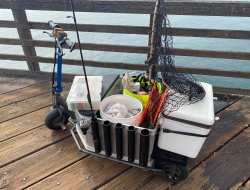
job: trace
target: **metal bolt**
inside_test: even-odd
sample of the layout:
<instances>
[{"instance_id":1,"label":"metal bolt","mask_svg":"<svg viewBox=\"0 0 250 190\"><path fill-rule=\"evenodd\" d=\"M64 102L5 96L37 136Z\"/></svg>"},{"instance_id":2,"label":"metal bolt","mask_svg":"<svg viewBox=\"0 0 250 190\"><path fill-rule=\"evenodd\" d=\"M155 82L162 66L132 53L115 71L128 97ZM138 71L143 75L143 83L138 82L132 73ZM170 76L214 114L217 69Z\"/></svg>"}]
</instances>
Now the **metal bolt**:
<instances>
[{"instance_id":1,"label":"metal bolt","mask_svg":"<svg viewBox=\"0 0 250 190\"><path fill-rule=\"evenodd\" d=\"M86 178L88 181L89 177L89 176L87 176Z\"/></svg>"},{"instance_id":2,"label":"metal bolt","mask_svg":"<svg viewBox=\"0 0 250 190\"><path fill-rule=\"evenodd\" d=\"M22 181L25 181L26 179L27 178L23 178Z\"/></svg>"},{"instance_id":3,"label":"metal bolt","mask_svg":"<svg viewBox=\"0 0 250 190\"><path fill-rule=\"evenodd\" d=\"M7 175L6 171L4 174L5 175Z\"/></svg>"},{"instance_id":4,"label":"metal bolt","mask_svg":"<svg viewBox=\"0 0 250 190\"><path fill-rule=\"evenodd\" d=\"M60 182L57 182L57 185L60 185Z\"/></svg>"},{"instance_id":5,"label":"metal bolt","mask_svg":"<svg viewBox=\"0 0 250 190\"><path fill-rule=\"evenodd\" d=\"M215 117L215 121L218 121L220 118L219 117Z\"/></svg>"}]
</instances>

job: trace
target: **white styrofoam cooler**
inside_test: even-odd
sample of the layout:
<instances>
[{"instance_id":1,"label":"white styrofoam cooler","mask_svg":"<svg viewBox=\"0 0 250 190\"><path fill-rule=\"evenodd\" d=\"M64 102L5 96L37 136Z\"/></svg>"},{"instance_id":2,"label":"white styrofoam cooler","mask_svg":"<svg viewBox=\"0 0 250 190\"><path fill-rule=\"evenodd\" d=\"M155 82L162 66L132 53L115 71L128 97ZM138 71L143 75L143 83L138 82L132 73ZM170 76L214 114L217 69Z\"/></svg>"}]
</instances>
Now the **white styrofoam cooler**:
<instances>
[{"instance_id":1,"label":"white styrofoam cooler","mask_svg":"<svg viewBox=\"0 0 250 190\"><path fill-rule=\"evenodd\" d=\"M205 97L200 101L193 104L185 105L181 106L178 110L173 112L166 116L163 116L161 129L158 141L158 147L162 149L189 157L194 158L197 156L206 138L209 133L211 128L214 123L215 118L214 113L213 94L212 85L205 83L201 83L206 92Z\"/></svg>"},{"instance_id":2,"label":"white styrofoam cooler","mask_svg":"<svg viewBox=\"0 0 250 190\"><path fill-rule=\"evenodd\" d=\"M88 102L87 95L87 89L86 85L85 78L84 76L75 76L70 90L66 100L69 110L73 111L78 110L90 110L90 106ZM102 87L103 77L101 76L87 76L89 85L89 87L91 98L92 105L94 110L99 110L100 106L101 98Z\"/></svg>"}]
</instances>

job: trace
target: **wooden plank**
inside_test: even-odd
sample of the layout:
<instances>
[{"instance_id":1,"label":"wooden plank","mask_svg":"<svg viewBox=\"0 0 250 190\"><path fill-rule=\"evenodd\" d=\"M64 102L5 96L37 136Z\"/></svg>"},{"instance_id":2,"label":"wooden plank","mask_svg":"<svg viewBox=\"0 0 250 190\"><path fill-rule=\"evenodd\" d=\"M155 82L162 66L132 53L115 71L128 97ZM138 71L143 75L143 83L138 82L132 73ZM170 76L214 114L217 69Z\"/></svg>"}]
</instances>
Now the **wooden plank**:
<instances>
[{"instance_id":1,"label":"wooden plank","mask_svg":"<svg viewBox=\"0 0 250 190\"><path fill-rule=\"evenodd\" d=\"M249 149L250 145L250 128L248 128L245 130L217 153L212 156L206 161L194 170L186 180L171 188L172 189L180 190L185 189L192 189L193 186L198 190L208 189L212 187L214 189L236 189L240 187L242 183L249 178L250 168L250 153Z\"/></svg>"},{"instance_id":2,"label":"wooden plank","mask_svg":"<svg viewBox=\"0 0 250 190\"><path fill-rule=\"evenodd\" d=\"M150 190L154 189L161 190L166 190L171 184L170 182L163 178L156 176L158 177L153 178L153 180L152 180L148 183L147 183L143 186L143 190Z\"/></svg>"},{"instance_id":3,"label":"wooden plank","mask_svg":"<svg viewBox=\"0 0 250 190\"><path fill-rule=\"evenodd\" d=\"M55 189L93 189L97 188L107 181L113 178L126 170L127 170L128 166L114 162L105 159L97 158L99 157L88 156L87 158L83 159L72 165L39 182L27 189L42 189L46 190Z\"/></svg>"},{"instance_id":4,"label":"wooden plank","mask_svg":"<svg viewBox=\"0 0 250 190\"><path fill-rule=\"evenodd\" d=\"M0 95L0 108L9 104L20 101L46 93L49 93L47 92L51 91L51 86L48 81L45 82L37 83L34 85L29 86L25 88L18 89L14 91L13 91L3 94Z\"/></svg>"},{"instance_id":5,"label":"wooden plank","mask_svg":"<svg viewBox=\"0 0 250 190\"><path fill-rule=\"evenodd\" d=\"M21 43L20 39L5 38L0 38L0 44L15 45L20 45L23 43Z\"/></svg>"},{"instance_id":6,"label":"wooden plank","mask_svg":"<svg viewBox=\"0 0 250 190\"><path fill-rule=\"evenodd\" d=\"M9 76L3 77L1 75L0 80L1 87L0 90L0 94L3 94L9 92L26 87L33 85L37 83L42 82L42 80L38 79L23 78L15 77L11 77L13 76L7 77Z\"/></svg>"},{"instance_id":7,"label":"wooden plank","mask_svg":"<svg viewBox=\"0 0 250 190\"><path fill-rule=\"evenodd\" d=\"M237 52L219 51L205 50L187 49L173 48L173 55L184 56L204 57L213 58L233 59L246 60L250 60L250 53L246 52ZM99 51L121 52L132 53L146 53L149 51L149 47L141 46L133 46L119 45L101 44L85 43L81 43L82 49L88 50ZM23 44L26 46L31 46L31 47L35 46L40 47L54 47L54 42L49 41L33 40L23 40ZM0 43L7 44L17 45L20 44L20 41L15 39L6 39L2 38L1 40L0 38ZM8 59L8 57L3 57L3 59ZM76 46L77 50L78 48L78 43Z\"/></svg>"},{"instance_id":8,"label":"wooden plank","mask_svg":"<svg viewBox=\"0 0 250 190\"><path fill-rule=\"evenodd\" d=\"M250 39L250 31L238 30L227 30L209 29L202 29L196 28L198 29L190 28L177 28L173 27L171 28L173 35L174 36L178 36L197 37L214 38L218 38L237 39Z\"/></svg>"},{"instance_id":9,"label":"wooden plank","mask_svg":"<svg viewBox=\"0 0 250 190\"><path fill-rule=\"evenodd\" d=\"M212 129L200 153L196 159L191 160L190 167L192 169L196 167L196 163L198 164L211 155L218 149L240 132L247 126L245 125L250 123L250 114L249 110L250 104L250 97L246 97L232 105L224 110L219 114L220 120L216 122L215 126ZM156 186L158 190L165 189L171 185L170 181L165 180L158 176L154 176L154 173L148 178L153 179L142 186L141 189L155 189ZM141 175L127 175L131 171L129 170L118 177L107 183L104 187L108 187L111 189L116 187L111 185L121 178L125 178L129 181L135 179ZM133 186L141 185L140 181L134 181ZM138 173L139 174L141 170L136 169Z\"/></svg>"},{"instance_id":10,"label":"wooden plank","mask_svg":"<svg viewBox=\"0 0 250 190\"><path fill-rule=\"evenodd\" d=\"M13 16L15 21L17 24L17 30L21 41L25 39L32 39L31 31L30 30L28 26L28 22L25 10L16 9L12 9ZM38 62L34 62L29 60L29 56L36 56L36 52L34 47L28 46L24 46L26 45L22 44L22 47L27 60L27 64L30 71L35 71L33 70L39 71L40 69Z\"/></svg>"},{"instance_id":11,"label":"wooden plank","mask_svg":"<svg viewBox=\"0 0 250 190\"><path fill-rule=\"evenodd\" d=\"M81 43L81 45L82 49L86 50L101 51L119 52L134 53L144 53L146 54L148 50L148 47L140 46L136 46L118 45L103 44L85 43ZM54 47L54 42L49 41L31 40L24 40L24 44L28 46L47 47ZM79 46L77 42L76 45L76 49L79 49ZM1 43L1 39L0 41Z\"/></svg>"},{"instance_id":12,"label":"wooden plank","mask_svg":"<svg viewBox=\"0 0 250 190\"><path fill-rule=\"evenodd\" d=\"M9 21L1 20L0 23L0 27L9 28L16 28L16 25L14 21Z\"/></svg>"},{"instance_id":13,"label":"wooden plank","mask_svg":"<svg viewBox=\"0 0 250 190\"><path fill-rule=\"evenodd\" d=\"M0 116L0 123L14 118L17 117L27 114L32 112L46 107L52 104L52 102L51 93L43 93L40 95L38 95L34 97L32 96L31 98L22 100L17 102L14 102L6 106L2 107L0 107L0 113L2 113ZM70 88L70 85L69 87L67 82L64 86L64 92L61 94L67 95ZM46 90L48 91L51 89L50 88ZM21 96L20 94L20 98L22 99Z\"/></svg>"},{"instance_id":14,"label":"wooden plank","mask_svg":"<svg viewBox=\"0 0 250 190\"><path fill-rule=\"evenodd\" d=\"M250 39L250 31L241 30L211 29L188 28L179 28L173 27L171 28L173 36L179 36L196 37L215 38L238 39ZM151 32L151 28L146 26L129 26L111 25L107 25L85 24L78 24L78 27L79 31L86 32L92 32L109 33L132 34L136 34L149 35ZM28 22L29 27L32 29L50 30L50 28L47 23L41 22ZM16 26L15 22L13 21L0 21L0 27L4 27L15 28ZM74 25L69 23L65 24L66 23L60 23L60 26L64 28L65 30L69 31L73 31L75 30ZM1 40L0 43L2 43Z\"/></svg>"},{"instance_id":15,"label":"wooden plank","mask_svg":"<svg viewBox=\"0 0 250 190\"><path fill-rule=\"evenodd\" d=\"M9 104L11 105L5 106L0 108L0 113L2 113L0 116L0 123L6 121L7 121L16 117L18 117L32 112L46 107L52 105L52 102L51 93L46 93L44 94L24 100L15 103ZM65 87L64 95L67 95L69 88L70 87Z\"/></svg>"},{"instance_id":16,"label":"wooden plank","mask_svg":"<svg viewBox=\"0 0 250 190\"><path fill-rule=\"evenodd\" d=\"M16 117L18 117L32 112L49 106L52 105L52 100L50 97L50 93L47 93L42 95L34 97L15 103L9 105L4 107L1 107L0 110L1 115L0 116L0 123L7 121Z\"/></svg>"},{"instance_id":17,"label":"wooden plank","mask_svg":"<svg viewBox=\"0 0 250 190\"><path fill-rule=\"evenodd\" d=\"M138 2L134 1L98 1L100 0L95 1L91 0L91 1L80 0L75 2L74 1L75 9L76 11L87 12L98 12L121 13L127 13L146 14L153 10L154 3L153 3L149 1L142 1ZM37 0L31 1L27 0L23 1L19 0L4 0L0 2L0 7L5 8L25 9L30 10L28 9L35 10L46 10L67 11L71 11L71 6L70 1L67 0L62 3L61 1L55 0L57 1Z\"/></svg>"},{"instance_id":18,"label":"wooden plank","mask_svg":"<svg viewBox=\"0 0 250 190\"><path fill-rule=\"evenodd\" d=\"M182 56L202 57L213 58L233 59L244 60L250 60L250 53L246 52L236 52L222 51L202 50L188 49L174 48L173 51L173 55ZM126 46L102 44L101 45L88 43L84 43L86 44L82 44L83 48L83 49L97 51L106 51L136 53L147 53L148 49L148 47L142 46ZM35 60L35 56L27 57L20 55L4 54L0 54L0 59L25 61L30 58L33 62ZM29 41L24 41L24 45L26 43L28 47L33 47L33 45L40 47L51 47L53 46L53 42L49 42Z\"/></svg>"},{"instance_id":19,"label":"wooden plank","mask_svg":"<svg viewBox=\"0 0 250 190\"><path fill-rule=\"evenodd\" d=\"M150 183L150 181L154 179L155 176L154 176L152 172L146 172L142 170L135 168L131 168L133 169L130 169L124 173L115 178L115 179L110 181L104 185L99 188L98 190L102 190L119 189L144 189L144 185L148 183ZM156 189L158 190L158 187L154 189ZM133 177L133 179L130 178Z\"/></svg>"},{"instance_id":20,"label":"wooden plank","mask_svg":"<svg viewBox=\"0 0 250 190\"><path fill-rule=\"evenodd\" d=\"M186 56L199 57L216 58L231 59L246 60L250 60L250 53L246 52L236 52L218 51L204 50L186 49L174 48L173 50L173 54L179 56ZM81 44L83 49L87 50L100 51L120 52L135 53L147 53L148 51L148 47L140 46L129 46L119 45L99 44L98 44L85 43ZM43 41L39 41L35 40L37 41L23 41L24 44L31 47L35 46L40 47L53 47L53 42ZM4 54L0 54L0 58L2 59L11 60L17 60L24 61L29 58L19 55ZM15 40L10 42L12 43L20 43ZM34 60L36 58L31 57L31 60Z\"/></svg>"},{"instance_id":21,"label":"wooden plank","mask_svg":"<svg viewBox=\"0 0 250 190\"><path fill-rule=\"evenodd\" d=\"M22 61L26 61L27 59L24 55L20 55L8 54L0 54L0 59L7 60Z\"/></svg>"},{"instance_id":22,"label":"wooden plank","mask_svg":"<svg viewBox=\"0 0 250 190\"><path fill-rule=\"evenodd\" d=\"M173 54L175 55L182 56L186 56L203 57L216 58L231 59L248 60L250 60L250 53L248 52L233 52L221 51L203 50L188 49L174 48L173 50Z\"/></svg>"},{"instance_id":23,"label":"wooden plank","mask_svg":"<svg viewBox=\"0 0 250 190\"><path fill-rule=\"evenodd\" d=\"M79 152L71 137L66 139L52 145L13 163L5 167L0 169L0 186L5 189L23 189L49 176L54 173L55 173L81 159L87 156L86 154ZM5 181L4 187L1 185ZM5 173L5 175L1 175Z\"/></svg>"},{"instance_id":24,"label":"wooden plank","mask_svg":"<svg viewBox=\"0 0 250 190\"><path fill-rule=\"evenodd\" d=\"M149 66L142 64L132 64L126 63L108 62L101 62L97 61L85 60L85 62L84 62L86 66L98 67L113 68L121 69L134 70L146 70L148 69L147 67ZM31 60L36 60L43 63L52 63L53 59L52 58L40 57L36 56L38 57L31 57L30 56ZM71 59L64 59L64 64L71 65L76 65L80 66L81 64L81 60ZM1 58L1 54L0 56Z\"/></svg>"},{"instance_id":25,"label":"wooden plank","mask_svg":"<svg viewBox=\"0 0 250 190\"><path fill-rule=\"evenodd\" d=\"M25 133L4 141L0 143L0 150L1 154L0 161L0 168L1 168L14 162L33 153L38 151L65 138L70 136L70 135L69 131L54 131L50 130L44 126L43 126L36 128Z\"/></svg>"},{"instance_id":26,"label":"wooden plank","mask_svg":"<svg viewBox=\"0 0 250 190\"><path fill-rule=\"evenodd\" d=\"M182 0L181 1L171 0L173 1L168 1L168 3L166 3L166 9L168 14L183 15L193 15L214 16L234 16L249 17L250 13L249 11L250 9L250 3L245 1L216 1L202 0L196 1L190 0L186 1Z\"/></svg>"},{"instance_id":27,"label":"wooden plank","mask_svg":"<svg viewBox=\"0 0 250 190\"><path fill-rule=\"evenodd\" d=\"M219 70L209 69L203 69L191 68L177 67L177 71L180 72L196 74L203 75L221 76L229 77L244 78L250 78L250 72L234 71Z\"/></svg>"},{"instance_id":28,"label":"wooden plank","mask_svg":"<svg viewBox=\"0 0 250 190\"><path fill-rule=\"evenodd\" d=\"M44 108L30 113L26 115L21 116L7 121L2 123L0 123L0 130L2 131L0 134L0 142L2 142L6 140L14 137L18 135L26 132L43 125L44 123L45 116L48 114L51 109L51 107L49 106Z\"/></svg>"},{"instance_id":29,"label":"wooden plank","mask_svg":"<svg viewBox=\"0 0 250 190\"><path fill-rule=\"evenodd\" d=\"M44 80L42 81L47 81L51 78L52 74L51 72L33 72L22 70L10 69L0 68L0 76L3 77L15 77L21 79L21 78L26 79L36 79L37 81ZM72 82L76 74L64 73L63 74L62 82L68 83L66 82Z\"/></svg>"},{"instance_id":30,"label":"wooden plank","mask_svg":"<svg viewBox=\"0 0 250 190\"><path fill-rule=\"evenodd\" d=\"M168 14L187 15L198 15L221 16L239 16L250 17L250 3L246 1L214 1L204 0L194 1L174 0L170 0L165 4ZM114 1L104 0L106 1L98 0L92 0L90 1L80 0L75 3L75 7L76 11L89 12L101 12L124 13L149 14L153 12L155 1L151 0L140 0L136 1L128 0L120 0ZM48 0L32 0L34 1L26 0L1 0L0 5L1 8L12 8L32 10L46 10L67 11L71 11L70 1L66 0L63 4L58 0Z\"/></svg>"},{"instance_id":31,"label":"wooden plank","mask_svg":"<svg viewBox=\"0 0 250 190\"><path fill-rule=\"evenodd\" d=\"M110 33L130 34L139 34L146 35L150 33L151 31L151 29L149 27L145 26L130 26L116 25L112 25L94 24L78 24L78 30L82 32L91 32ZM41 22L29 22L28 24L32 30L33 29L50 30L51 30L47 23ZM70 31L75 31L75 27L74 24L68 23L60 23L60 26L65 29L63 30Z\"/></svg>"}]
</instances>

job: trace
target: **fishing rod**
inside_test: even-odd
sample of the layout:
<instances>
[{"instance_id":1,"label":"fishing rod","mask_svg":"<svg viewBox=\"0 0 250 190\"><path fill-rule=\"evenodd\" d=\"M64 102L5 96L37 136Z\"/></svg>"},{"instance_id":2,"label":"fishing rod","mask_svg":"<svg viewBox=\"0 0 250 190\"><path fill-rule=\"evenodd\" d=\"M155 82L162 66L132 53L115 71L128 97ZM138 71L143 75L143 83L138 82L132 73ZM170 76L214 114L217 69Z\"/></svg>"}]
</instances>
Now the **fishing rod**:
<instances>
[{"instance_id":1,"label":"fishing rod","mask_svg":"<svg viewBox=\"0 0 250 190\"><path fill-rule=\"evenodd\" d=\"M82 52L81 44L79 34L79 32L76 19L74 6L73 1L74 0L70 0L71 4L72 11L76 34L77 34L77 38L80 52L81 60L84 73L85 77L85 81L87 89L87 96L88 102L90 106L91 112L91 125L93 140L94 142L95 152L98 153L101 151L101 148L99 135L98 122L94 112L93 109L90 93L88 81L86 71L85 65Z\"/></svg>"}]
</instances>

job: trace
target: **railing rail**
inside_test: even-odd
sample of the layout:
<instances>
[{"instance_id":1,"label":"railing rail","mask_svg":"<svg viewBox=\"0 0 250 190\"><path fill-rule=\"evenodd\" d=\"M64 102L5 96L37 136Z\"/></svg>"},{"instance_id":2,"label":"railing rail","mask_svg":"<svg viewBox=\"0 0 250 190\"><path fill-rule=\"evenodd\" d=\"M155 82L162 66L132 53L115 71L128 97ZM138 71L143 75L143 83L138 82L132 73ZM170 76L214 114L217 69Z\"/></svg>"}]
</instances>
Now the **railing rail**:
<instances>
[{"instance_id":1,"label":"railing rail","mask_svg":"<svg viewBox=\"0 0 250 190\"><path fill-rule=\"evenodd\" d=\"M71 11L70 0L59 0L0 0L0 8L12 10L14 17L14 21L0 20L0 27L7 28L17 28L19 35L19 39L7 38L0 38L0 44L17 45L21 45L24 51L24 55L0 54L0 59L26 61L31 71L35 71L39 70L39 64L46 63L53 63L53 58L42 57L36 56L35 47L46 47L50 48L54 46L53 41L36 40L32 39L30 32L31 29L45 30L50 29L46 23L42 22L36 22L28 21L25 14L25 10L69 11ZM196 15L219 16L231 16L250 17L250 2L214 1L201 0L199 1L188 1L168 0L166 4L167 13L175 15ZM76 11L89 12L119 13L138 14L153 14L155 4L155 0L142 0L138 1L126 0L118 0L114 1L106 0L79 0L75 2ZM214 38L250 40L250 31L238 30L186 28L172 28L173 36ZM123 26L113 25L79 24L79 30L83 32L112 33L121 34L135 34L146 35L150 37L152 29L152 15L150 26ZM250 52L230 51L199 50L195 49L188 49L174 48L173 55L197 57L230 59L245 60L250 60ZM83 49L88 50L112 52L122 52L129 53L148 54L150 46L115 45L91 43L81 43ZM250 79L250 72L242 71L234 71L198 68L190 68L178 67L179 72L189 72L194 74L243 78ZM100 67L139 70L148 70L148 66L141 63L136 64L112 62L105 62L86 60L86 65L94 67ZM65 59L63 63L71 65L80 65L80 60ZM74 31L74 24L59 24L68 31ZM246 89L242 91L250 94L250 90Z\"/></svg>"}]
</instances>

